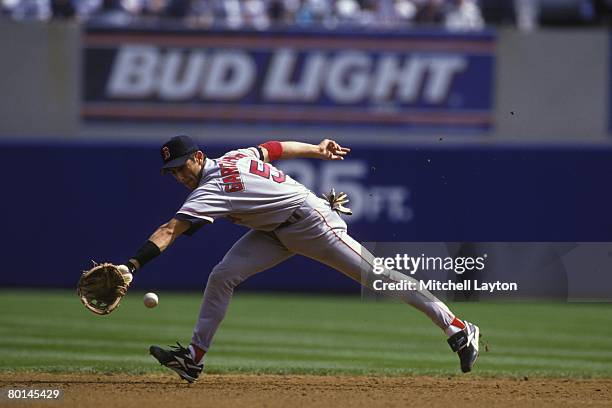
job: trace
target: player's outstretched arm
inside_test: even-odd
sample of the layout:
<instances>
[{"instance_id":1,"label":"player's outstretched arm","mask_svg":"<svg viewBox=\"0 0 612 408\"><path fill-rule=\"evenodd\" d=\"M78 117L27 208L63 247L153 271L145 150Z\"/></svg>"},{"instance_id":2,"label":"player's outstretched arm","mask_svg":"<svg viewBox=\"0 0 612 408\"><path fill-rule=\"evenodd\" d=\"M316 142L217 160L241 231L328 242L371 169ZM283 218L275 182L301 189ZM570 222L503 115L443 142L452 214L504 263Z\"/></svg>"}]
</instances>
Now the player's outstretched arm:
<instances>
[{"instance_id":1,"label":"player's outstretched arm","mask_svg":"<svg viewBox=\"0 0 612 408\"><path fill-rule=\"evenodd\" d=\"M179 236L190 228L190 222L173 219L158 228L144 245L125 264L119 265L108 263L96 265L88 271L84 272L77 285L77 292L83 304L94 313L102 315L108 314L117 308L133 279L133 273L147 262L159 255L164 250Z\"/></svg>"},{"instance_id":2,"label":"player's outstretched arm","mask_svg":"<svg viewBox=\"0 0 612 408\"><path fill-rule=\"evenodd\" d=\"M275 142L267 142L260 146L264 154L264 161L268 162L279 159L308 158L313 158L327 160L343 160L346 155L350 152L350 148L340 146L335 140L325 139L317 145L293 141Z\"/></svg>"},{"instance_id":3,"label":"player's outstretched arm","mask_svg":"<svg viewBox=\"0 0 612 408\"><path fill-rule=\"evenodd\" d=\"M160 254L166 249L182 234L189 229L191 225L188 221L180 220L174 218L162 225L151 235L146 243L140 248L135 256L129 259L129 261L137 270L147 262Z\"/></svg>"}]
</instances>

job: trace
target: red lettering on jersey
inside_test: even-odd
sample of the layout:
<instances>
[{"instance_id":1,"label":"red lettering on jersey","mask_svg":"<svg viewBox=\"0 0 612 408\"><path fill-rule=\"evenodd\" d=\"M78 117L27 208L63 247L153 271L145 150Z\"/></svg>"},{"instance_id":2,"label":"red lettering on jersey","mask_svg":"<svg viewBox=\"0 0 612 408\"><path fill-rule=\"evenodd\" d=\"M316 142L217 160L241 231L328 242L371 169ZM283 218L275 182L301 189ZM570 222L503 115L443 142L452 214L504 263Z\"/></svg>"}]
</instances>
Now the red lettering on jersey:
<instances>
[{"instance_id":1,"label":"red lettering on jersey","mask_svg":"<svg viewBox=\"0 0 612 408\"><path fill-rule=\"evenodd\" d=\"M238 192L244 190L244 185L241 179L239 170L236 165L236 161L247 156L241 153L229 156L225 156L220 159L218 164L219 164L222 180L224 184L224 191L228 193Z\"/></svg>"},{"instance_id":2,"label":"red lettering on jersey","mask_svg":"<svg viewBox=\"0 0 612 408\"><path fill-rule=\"evenodd\" d=\"M263 163L255 160L252 160L250 164L250 173L253 174L260 176L264 178L269 178L270 174L270 167L267 163ZM260 170L260 165L264 168Z\"/></svg>"},{"instance_id":3,"label":"red lettering on jersey","mask_svg":"<svg viewBox=\"0 0 612 408\"><path fill-rule=\"evenodd\" d=\"M275 182L279 183L283 183L286 179L286 177L282 171L278 170L278 175L273 175L272 178Z\"/></svg>"},{"instance_id":4,"label":"red lettering on jersey","mask_svg":"<svg viewBox=\"0 0 612 408\"><path fill-rule=\"evenodd\" d=\"M221 168L221 176L223 177L234 174L238 175L239 173L238 169L235 167L230 167L220 166Z\"/></svg>"},{"instance_id":5,"label":"red lettering on jersey","mask_svg":"<svg viewBox=\"0 0 612 408\"><path fill-rule=\"evenodd\" d=\"M237 183L241 182L239 175L233 174L226 177L222 178L223 182L226 183Z\"/></svg>"},{"instance_id":6,"label":"red lettering on jersey","mask_svg":"<svg viewBox=\"0 0 612 408\"><path fill-rule=\"evenodd\" d=\"M237 154L229 156L223 156L220 160L229 164L233 164L238 160L242 158L247 157L246 155L241 153L237 153Z\"/></svg>"},{"instance_id":7,"label":"red lettering on jersey","mask_svg":"<svg viewBox=\"0 0 612 408\"><path fill-rule=\"evenodd\" d=\"M244 186L242 182L236 182L238 183L234 183L226 185L224 189L226 191L224 192L232 193L244 190Z\"/></svg>"},{"instance_id":8,"label":"red lettering on jersey","mask_svg":"<svg viewBox=\"0 0 612 408\"><path fill-rule=\"evenodd\" d=\"M269 164L260 162L256 160L252 160L250 164L250 173L257 175L264 178L269 179L271 174L271 168ZM272 175L272 180L278 183L283 183L286 179L286 177L282 171L276 169L278 175ZM260 169L260 164L261 166L264 169Z\"/></svg>"}]
</instances>

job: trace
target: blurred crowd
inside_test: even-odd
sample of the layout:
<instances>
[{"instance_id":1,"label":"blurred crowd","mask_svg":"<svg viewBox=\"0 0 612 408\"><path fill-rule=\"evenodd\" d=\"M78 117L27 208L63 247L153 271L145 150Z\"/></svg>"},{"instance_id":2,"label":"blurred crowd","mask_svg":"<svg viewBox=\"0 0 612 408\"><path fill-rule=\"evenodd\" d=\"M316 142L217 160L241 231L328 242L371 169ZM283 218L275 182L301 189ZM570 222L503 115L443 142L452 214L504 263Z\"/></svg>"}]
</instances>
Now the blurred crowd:
<instances>
[{"instance_id":1,"label":"blurred crowd","mask_svg":"<svg viewBox=\"0 0 612 408\"><path fill-rule=\"evenodd\" d=\"M457 31L482 29L487 23L515 22L522 30L533 30L552 8L560 16L576 23L597 23L608 17L612 4L612 0L0 0L0 15L17 20L37 20L72 19L113 25L152 24L177 21L190 27L201 28L217 27L266 29L285 26L338 28L342 26L384 28L408 28L415 25L434 25Z\"/></svg>"},{"instance_id":2,"label":"blurred crowd","mask_svg":"<svg viewBox=\"0 0 612 408\"><path fill-rule=\"evenodd\" d=\"M477 30L483 28L484 22L476 0L1 0L3 13L19 20L28 19L48 20L54 18L72 18L121 25L136 21L144 23L162 19L180 19L190 26L204 27L219 26L234 28L250 27L263 30L275 26L321 26L332 28L344 25L387 27L429 23L442 24L454 29Z\"/></svg>"}]
</instances>

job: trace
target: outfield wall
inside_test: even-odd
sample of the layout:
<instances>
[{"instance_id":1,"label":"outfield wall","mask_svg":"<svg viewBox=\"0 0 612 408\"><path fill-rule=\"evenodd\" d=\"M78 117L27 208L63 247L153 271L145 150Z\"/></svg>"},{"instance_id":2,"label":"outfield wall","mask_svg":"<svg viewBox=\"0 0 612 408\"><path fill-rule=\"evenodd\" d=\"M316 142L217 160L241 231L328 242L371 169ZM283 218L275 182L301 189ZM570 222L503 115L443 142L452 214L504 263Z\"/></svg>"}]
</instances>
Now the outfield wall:
<instances>
[{"instance_id":1,"label":"outfield wall","mask_svg":"<svg viewBox=\"0 0 612 408\"><path fill-rule=\"evenodd\" d=\"M351 159L342 162L290 161L281 163L280 167L317 192L325 191L328 182L350 193L355 216L347 217L350 232L360 241L417 242L599 241L612 242L612 194L608 186L612 175L612 149L535 148L531 149L499 148L437 148L419 147L401 150L371 146L367 150L355 149ZM0 201L0 212L5 215L4 257L0 286L73 286L81 269L94 260L122 261L129 257L157 226L171 218L186 196L186 191L169 177L160 177L157 149L139 146L77 146L69 144L41 149L19 146L2 145L3 164L12 172L3 172L3 190L11 193ZM170 250L146 268L136 283L143 288L200 289L204 286L208 272L246 229L221 220L202 229L194 237L181 237ZM309 291L345 291L357 288L347 278L315 263L296 258L246 283L246 288ZM214 157L231 146L211 146L208 153Z\"/></svg>"}]
</instances>

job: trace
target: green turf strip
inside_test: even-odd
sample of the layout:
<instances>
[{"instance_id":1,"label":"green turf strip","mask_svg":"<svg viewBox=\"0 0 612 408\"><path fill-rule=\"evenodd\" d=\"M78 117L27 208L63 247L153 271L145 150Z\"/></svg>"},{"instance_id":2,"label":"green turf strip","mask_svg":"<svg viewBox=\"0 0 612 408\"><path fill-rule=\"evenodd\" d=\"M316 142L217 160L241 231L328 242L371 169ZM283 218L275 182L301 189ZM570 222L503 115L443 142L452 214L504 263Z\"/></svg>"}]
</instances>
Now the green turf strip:
<instances>
[{"instance_id":1,"label":"green turf strip","mask_svg":"<svg viewBox=\"0 0 612 408\"><path fill-rule=\"evenodd\" d=\"M207 357L207 371L218 373L236 372L273 373L417 375L459 375L457 357L450 352L443 333L418 311L395 302L362 302L358 296L319 296L237 293ZM199 309L201 294L160 293L160 307L148 310L141 303L142 293L132 290L116 312L109 316L95 316L84 309L72 291L15 291L2 290L0 296L0 371L30 370L54 372L116 372L143 373L164 371L147 353L149 344L173 344L177 340L187 344ZM490 376L612 377L612 304L546 303L515 303L458 303L449 305L457 314L479 324L491 351L482 353L474 374Z\"/></svg>"}]
</instances>

